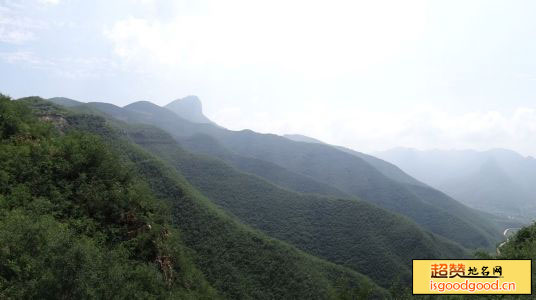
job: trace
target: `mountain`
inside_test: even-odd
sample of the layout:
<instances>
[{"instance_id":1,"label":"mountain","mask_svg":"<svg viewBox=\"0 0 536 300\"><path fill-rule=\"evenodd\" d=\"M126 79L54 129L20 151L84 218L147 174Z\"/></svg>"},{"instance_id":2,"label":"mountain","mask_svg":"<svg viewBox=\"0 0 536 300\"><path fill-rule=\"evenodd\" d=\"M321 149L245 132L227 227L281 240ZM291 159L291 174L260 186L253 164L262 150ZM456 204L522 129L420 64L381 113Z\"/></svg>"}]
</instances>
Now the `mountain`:
<instances>
[{"instance_id":1,"label":"mountain","mask_svg":"<svg viewBox=\"0 0 536 300\"><path fill-rule=\"evenodd\" d=\"M208 123L212 124L213 122L206 117L203 113L202 107L202 103L197 96L188 96L174 101L164 106L175 113L179 116L191 122L196 123Z\"/></svg>"},{"instance_id":2,"label":"mountain","mask_svg":"<svg viewBox=\"0 0 536 300\"><path fill-rule=\"evenodd\" d=\"M97 115L63 110L38 98L29 98L14 102L0 98L0 113L10 117L0 119L1 145L0 160L0 240L2 247L0 254L0 293L9 298L89 298L130 298L134 297L172 299L263 299L286 298L304 299L387 298L386 291L361 274L304 253L287 243L279 241L240 223L236 218L218 208L191 186L178 171L130 141L144 128L114 119L106 119ZM150 133L149 140L156 140L168 134L158 131ZM20 115L28 107L32 109L32 114ZM79 108L86 113L89 106Z\"/></svg>"},{"instance_id":3,"label":"mountain","mask_svg":"<svg viewBox=\"0 0 536 300\"><path fill-rule=\"evenodd\" d=\"M442 238L423 231L411 221L378 208L363 201L351 199L330 198L306 194L300 194L280 188L258 177L242 173L219 160L186 152L176 144L171 136L160 133L154 134L159 130L146 128L129 133L134 141L153 154L161 158L182 173L186 179L218 205L244 222L276 238L289 242L309 253L346 266L369 276L383 286L388 286L397 279L409 282L412 257L461 257L467 255L461 247ZM398 271L393 274L388 266L396 266ZM154 138L159 137L160 141Z\"/></svg>"},{"instance_id":4,"label":"mountain","mask_svg":"<svg viewBox=\"0 0 536 300\"><path fill-rule=\"evenodd\" d=\"M439 189L470 206L492 213L511 217L526 221L532 220L536 215L536 159L529 157L524 157L513 151L501 149L495 149L487 151L458 150L444 151L440 150L422 151L412 149L398 148L376 154L379 156L398 165L407 172L420 180L429 184Z\"/></svg>"},{"instance_id":5,"label":"mountain","mask_svg":"<svg viewBox=\"0 0 536 300\"><path fill-rule=\"evenodd\" d=\"M415 185L398 182L386 176L364 160L356 156L327 145L291 141L286 138L270 134L259 134L250 130L232 131L210 124L193 124L164 108L147 102L137 102L124 107L133 122L151 124L161 128L174 136L179 142L196 134L204 134L210 136L226 149L238 155L268 162L279 166L291 172L328 185L349 195L368 201L388 210L408 216L426 229L471 248L492 248L501 237L501 230L488 216L463 205L442 193L427 186ZM264 176L264 170L256 169L255 175L270 179ZM208 154L214 149L204 149Z\"/></svg>"},{"instance_id":6,"label":"mountain","mask_svg":"<svg viewBox=\"0 0 536 300\"><path fill-rule=\"evenodd\" d=\"M305 193L317 193L326 195L345 196L349 196L341 191L324 183L317 181L310 177L298 174L276 164L263 160L237 154L231 151L226 150L221 144L211 137L211 134L215 134L228 131L221 127L210 124L200 124L192 123L178 116L169 110L146 101L138 101L121 108L111 104L103 104L89 103L88 105L115 118L132 123L139 123L152 124L168 132L173 132L175 138L192 151L218 157L225 160L234 166L246 172L261 176L278 184L284 187Z\"/></svg>"},{"instance_id":7,"label":"mountain","mask_svg":"<svg viewBox=\"0 0 536 300\"><path fill-rule=\"evenodd\" d=\"M387 177L391 179L401 183L405 183L415 185L422 185L424 184L403 172L401 169L394 165L383 160L377 158L371 155L369 155L344 147L343 146L332 146L340 150L358 157L364 160L374 167L380 172ZM322 144L327 144L321 141L307 136L297 134L283 135L283 136L291 140L299 142L315 143Z\"/></svg>"},{"instance_id":8,"label":"mountain","mask_svg":"<svg viewBox=\"0 0 536 300\"><path fill-rule=\"evenodd\" d=\"M311 194L300 194L287 189L283 189L261 178L242 172L211 156L199 155L189 153L180 147L171 135L159 129L133 123L129 126L121 129L131 140L161 159L184 175L186 179L212 201L243 222L275 238L286 241L311 254L345 266L367 275L383 286L388 286L396 281L410 282L411 258L420 257L462 257L468 255L463 248L443 238L424 231L411 221L355 199L330 198ZM143 111L145 117L148 111L154 112L163 109L145 102L138 102L124 108L130 113ZM193 144L201 143L211 149L220 149L218 143L207 135L198 135L187 139ZM264 167L270 167L270 163L260 163ZM251 160L246 164L255 163L259 160ZM392 266L396 266L397 272L392 272ZM122 117L128 113L118 114Z\"/></svg>"},{"instance_id":9,"label":"mountain","mask_svg":"<svg viewBox=\"0 0 536 300\"><path fill-rule=\"evenodd\" d=\"M86 132L71 131L70 122L74 117L36 97L15 101L0 95L0 219L0 296L5 299L134 298L187 298L212 299L218 295L194 263L193 258L166 214L165 204L157 199L130 169L117 152L97 137Z\"/></svg>"},{"instance_id":10,"label":"mountain","mask_svg":"<svg viewBox=\"0 0 536 300\"><path fill-rule=\"evenodd\" d=\"M278 165L259 159L238 155L226 149L211 136L203 134L196 134L190 137L180 139L180 144L190 151L196 153L208 155L221 159L237 169L247 173L259 176L278 186L302 193L306 193L347 198L351 198L351 196L331 186L308 177L290 171Z\"/></svg>"},{"instance_id":11,"label":"mountain","mask_svg":"<svg viewBox=\"0 0 536 300\"><path fill-rule=\"evenodd\" d=\"M368 163L374 167L385 176L391 179L401 183L405 183L415 185L422 185L424 184L410 176L405 173L399 168L392 164L368 154L363 153L341 146L337 146L333 145L333 147L347 153L351 154L360 158L364 160ZM312 143L327 144L321 141L307 136L296 134L286 134L288 135L283 135L284 137L294 141Z\"/></svg>"},{"instance_id":12,"label":"mountain","mask_svg":"<svg viewBox=\"0 0 536 300\"><path fill-rule=\"evenodd\" d=\"M286 134L282 136L291 140L299 142L314 143L325 144L325 143L317 139L303 135L299 134Z\"/></svg>"},{"instance_id":13,"label":"mountain","mask_svg":"<svg viewBox=\"0 0 536 300\"><path fill-rule=\"evenodd\" d=\"M69 107L73 107L78 106L84 104L83 102L77 101L69 98L61 97L54 97L47 99L47 100L62 106Z\"/></svg>"}]
</instances>

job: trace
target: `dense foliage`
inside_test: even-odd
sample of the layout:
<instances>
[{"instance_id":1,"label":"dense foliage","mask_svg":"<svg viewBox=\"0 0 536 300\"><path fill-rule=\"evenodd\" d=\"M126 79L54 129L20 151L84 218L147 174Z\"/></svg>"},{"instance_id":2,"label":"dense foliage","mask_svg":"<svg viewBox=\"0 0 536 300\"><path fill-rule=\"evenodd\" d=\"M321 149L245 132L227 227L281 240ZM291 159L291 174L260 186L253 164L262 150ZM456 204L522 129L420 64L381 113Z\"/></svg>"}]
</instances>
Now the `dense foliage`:
<instances>
[{"instance_id":1,"label":"dense foliage","mask_svg":"<svg viewBox=\"0 0 536 300\"><path fill-rule=\"evenodd\" d=\"M367 165L359 165L347 156L369 161L359 155L312 147L290 141L283 142L277 136L256 134L250 131L232 132L207 124L203 125L188 123L166 110L147 102L141 102L122 108L103 103L94 103L76 109L90 111L95 108L105 113L106 119L85 115L65 115L65 122L54 120L57 128L70 127L98 134L117 152L121 161L125 161L149 187L148 192L170 205L173 225L178 229L184 247L193 251L183 256L198 268L212 287L222 296L228 298L353 298L367 296L385 297L386 293L365 277L348 268L364 273L385 286L394 283L389 290L396 299L412 297L407 285L410 258L418 257L461 257L465 254L462 248L443 238L423 231L411 221L355 199L341 199L297 193L293 191L342 196L371 193L380 205L407 214L425 227L436 226L435 231L473 246L490 246L494 240L494 227L480 215L427 186L413 182L397 171L379 161L374 161ZM169 134L154 128L133 123L154 124L166 130L189 148L211 156L194 155L180 148ZM307 164L321 155L336 167ZM306 254L280 240L286 241L309 253L339 264L335 265ZM338 168L350 177L348 182L339 182ZM38 101L32 105L42 112L50 109ZM262 231L272 238L240 224L237 219ZM360 172L366 174L365 179L355 176ZM191 137L192 132L205 134ZM133 146L130 141L136 142L141 148ZM325 174L318 173L325 166ZM115 125L113 130L106 123ZM117 120L127 121L131 126Z\"/></svg>"},{"instance_id":2,"label":"dense foliage","mask_svg":"<svg viewBox=\"0 0 536 300\"><path fill-rule=\"evenodd\" d=\"M213 298L215 294L188 256L177 231L171 228L163 209L150 192L99 138L84 133L68 132L62 134L32 116L26 105L0 95L0 236L0 298L80 299L85 298ZM48 119L59 117L50 114Z\"/></svg>"},{"instance_id":3,"label":"dense foliage","mask_svg":"<svg viewBox=\"0 0 536 300\"><path fill-rule=\"evenodd\" d=\"M305 298L312 299L340 298L345 295L354 298L360 295L386 295L378 288L368 278L344 268L326 262L304 254L290 246L255 232L240 224L215 207L206 199L187 184L185 180L159 162L140 157L138 167L140 172L160 198L167 199L172 203L176 225L181 229L185 243L196 252L196 261L214 287L231 299L241 298L245 296L255 299Z\"/></svg>"},{"instance_id":4,"label":"dense foliage","mask_svg":"<svg viewBox=\"0 0 536 300\"><path fill-rule=\"evenodd\" d=\"M391 179L361 158L328 145L295 142L283 137L270 134L259 134L249 130L232 131L210 124L195 124L182 119L171 111L148 102L143 101L130 104L122 108L100 103L91 105L117 118L131 122L151 124L165 130L179 140L200 133L210 136L227 149L238 155L268 162L284 168L289 172L285 176L296 174L332 187L330 192L326 190L324 194L337 190L373 203L388 210L407 216L426 229L459 243L468 248L483 248L492 249L501 237L501 232L494 222L478 212L467 207L434 189ZM264 168L262 164L256 167L246 164L238 164L229 156L221 156L230 164L247 172L263 177L268 180L274 180L273 170ZM196 151L203 151L214 156L213 149L203 149L197 146ZM294 186L286 184L287 189ZM303 192L302 185L298 191Z\"/></svg>"},{"instance_id":5,"label":"dense foliage","mask_svg":"<svg viewBox=\"0 0 536 300\"><path fill-rule=\"evenodd\" d=\"M357 156L344 152L327 145L296 142L274 135L263 135L248 131L233 132L227 131L213 136L225 147L238 154L268 161L284 167L293 172L312 178L317 181L330 185L350 195L355 196L389 210L409 217L424 228L471 248L484 247L493 247L500 236L500 231L495 228L493 224L478 213L443 194L430 188L396 181L386 176L372 165ZM258 170L256 174L264 177L262 170Z\"/></svg>"},{"instance_id":6,"label":"dense foliage","mask_svg":"<svg viewBox=\"0 0 536 300\"><path fill-rule=\"evenodd\" d=\"M267 237L243 225L217 208L197 192L175 171L141 149L131 144L124 137L131 134L127 126L115 120L107 120L93 115L68 113L36 98L16 101L31 107L40 118L52 122L61 132L46 139L62 144L64 139L87 140L79 145L73 153L83 152L75 157L88 158L89 162L78 167L70 173L72 177L63 179L55 177L47 181L54 185L68 186L69 193L63 198L54 194L50 198L68 208L57 221L72 229L72 239L86 239L97 245L96 252L104 251L108 256L116 251L125 258L92 256L89 262L98 265L84 267L79 271L99 282L107 279L94 291L81 290L75 297L127 298L132 297L147 298L216 297L216 293L222 297L233 299L267 299L282 298L313 299L377 297L387 297L386 292L364 276L351 270L308 255L287 244ZM119 272L139 272L139 279L120 274L121 282L108 279L108 272ZM12 236L16 228L6 225L0 227L3 236ZM94 160L91 152L104 159L95 169L96 174L85 170L92 170ZM58 284L53 298L65 297L65 288ZM48 272L47 259L37 256L35 263L43 262L42 272ZM12 279L1 283L9 290L17 288ZM137 225L132 228L128 226L131 211L133 211ZM40 248L42 252L49 253L53 245L46 244ZM78 173L91 184L78 184L87 181L74 181ZM36 274L20 280L20 284L26 285ZM40 298L47 294L40 290L33 294ZM81 278L79 282L91 285L91 281ZM53 160L47 166L55 167L57 162ZM36 212L35 218L42 216L44 212ZM172 262L172 270L163 267ZM51 274L56 281L62 277ZM45 174L56 174L55 169ZM166 221L171 217L172 226ZM99 138L86 133L95 133ZM88 267L97 273L87 271ZM20 103L7 103L14 106Z\"/></svg>"},{"instance_id":7,"label":"dense foliage","mask_svg":"<svg viewBox=\"0 0 536 300\"><path fill-rule=\"evenodd\" d=\"M179 139L180 145L191 152L212 156L223 160L243 172L259 176L278 186L301 193L316 194L326 196L332 196L346 198L352 198L352 196L326 184L320 182L308 177L290 171L285 168L270 162L263 160L246 156L239 155L228 150L210 136L205 134L195 134L195 135Z\"/></svg>"},{"instance_id":8,"label":"dense foliage","mask_svg":"<svg viewBox=\"0 0 536 300\"><path fill-rule=\"evenodd\" d=\"M533 294L536 294L536 227L536 223L533 223L532 225L522 228L511 238L503 245L500 248L500 253L498 256L499 259L532 259L532 288Z\"/></svg>"},{"instance_id":9,"label":"dense foliage","mask_svg":"<svg viewBox=\"0 0 536 300\"><path fill-rule=\"evenodd\" d=\"M349 267L367 275L383 286L388 286L397 280L409 284L412 258L445 258L462 257L466 255L461 247L433 234L424 232L408 219L394 215L362 201L329 198L312 195L303 195L279 188L257 177L242 173L228 166L221 161L209 157L192 154L180 149L170 136L155 128L134 127L129 129L131 139L152 153L162 158L169 164L184 174L188 181L210 198L214 202L246 223L276 238L287 241L312 254Z\"/></svg>"}]
</instances>

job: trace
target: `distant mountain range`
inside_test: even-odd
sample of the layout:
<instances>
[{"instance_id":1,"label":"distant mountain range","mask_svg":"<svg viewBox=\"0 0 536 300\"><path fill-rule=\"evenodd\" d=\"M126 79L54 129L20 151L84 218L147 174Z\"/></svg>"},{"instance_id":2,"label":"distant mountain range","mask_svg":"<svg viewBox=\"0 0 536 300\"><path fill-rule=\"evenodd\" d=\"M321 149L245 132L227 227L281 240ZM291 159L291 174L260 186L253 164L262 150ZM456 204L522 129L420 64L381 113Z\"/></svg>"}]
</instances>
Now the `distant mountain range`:
<instances>
[{"instance_id":1,"label":"distant mountain range","mask_svg":"<svg viewBox=\"0 0 536 300\"><path fill-rule=\"evenodd\" d=\"M21 98L15 105L30 107L39 122L52 123L57 133L46 133L46 127L29 117L12 118L2 130L10 134L12 126L26 130L31 123L32 132L48 134L66 143L67 158L74 161L73 168L78 168L79 152L92 163L101 156L93 157L87 147L68 143L70 137L93 136L101 139L105 148L118 157L114 161L130 171L130 179L146 187L143 198L162 208L160 215L149 215L148 220L166 220L178 233L167 247L182 247L184 263L178 262L173 266L187 276L195 275L204 288L191 293L214 293L226 298L385 298L405 293L399 287L411 283L412 258L469 258L476 249L492 252L503 239L501 231L518 223L467 206L408 174L394 164L373 156L301 135L260 134L250 130L232 131L219 126L203 115L201 103L197 97L189 96L162 107L147 101L138 101L122 107L102 102L83 103L69 98L52 98L47 101L37 97ZM84 213L69 204L74 194L69 191L61 198L75 228L84 222L78 218L99 217L103 212L91 209L93 200L85 202L91 210ZM113 226L125 226L129 237L133 232L131 223L124 223L130 209L146 209L142 200L140 208L114 202L119 198L105 196L100 202L124 211ZM483 169L496 174L495 181L510 176L495 164L483 163ZM20 138L8 140L14 146L40 148L22 134ZM95 190L127 197L114 189L123 182L110 182ZM66 168L54 155L55 147L50 147L49 168ZM79 190L69 170L65 169L67 173L61 184ZM38 175L41 167L35 166L35 179L52 176L55 172ZM113 240L125 240L114 236L115 231L102 227ZM140 263L151 264L152 254L147 254ZM19 205L31 212L34 208L19 200ZM1 179L12 178L8 168ZM24 110L17 108L7 112L14 115ZM179 290L182 286L178 276L175 281ZM107 170L96 169L107 177Z\"/></svg>"},{"instance_id":2,"label":"distant mountain range","mask_svg":"<svg viewBox=\"0 0 536 300\"><path fill-rule=\"evenodd\" d=\"M186 111L196 111L197 103L189 101L180 105L181 100L177 100L163 108L146 101L135 102L122 108L110 104L100 103L88 103L87 105L120 120L129 122L150 124L165 130L175 138L182 146L195 153L217 157L237 169L263 178L270 182L294 191L304 193L315 193L330 196L362 199L388 210L408 217L424 228L470 248L482 247L486 248L493 247L500 238L501 228L488 216L478 211L468 208L444 194L412 178L387 162L356 152L351 153L326 144L298 142L277 135L256 133L250 130L234 131L228 130L210 123L194 123L187 120ZM192 108L186 108L188 103L192 104Z\"/></svg>"},{"instance_id":3,"label":"distant mountain range","mask_svg":"<svg viewBox=\"0 0 536 300\"><path fill-rule=\"evenodd\" d=\"M270 236L289 243L304 251L337 264L343 265L371 277L379 285L387 287L396 281L410 282L411 260L416 257L467 257L469 254L464 247L439 235L433 234L422 229L412 221L360 200L334 187L310 177L294 172L272 162L238 154L222 146L220 142L205 133L186 134L185 130L196 131L200 127L207 131L229 132L223 128L209 124L189 122L166 108L143 101L128 105L123 108L103 103L89 103L71 107L76 111L85 112L92 111L105 115L111 122L126 121L131 125L116 124L129 139L150 153L160 158L183 175L196 188L216 204L242 222L264 232ZM478 242L491 243L492 235L484 232L474 234ZM141 124L157 124L162 128L167 128L167 133L157 128ZM474 247L487 247L492 244L481 244ZM390 271L391 266L396 266L397 272ZM285 137L281 140L294 144ZM177 134L174 139L170 132ZM473 247L470 243L465 247Z\"/></svg>"},{"instance_id":4,"label":"distant mountain range","mask_svg":"<svg viewBox=\"0 0 536 300\"><path fill-rule=\"evenodd\" d=\"M375 153L375 155L398 166L412 176L444 192L454 198L472 207L495 214L508 216L527 221L532 220L536 214L536 159L529 157L524 157L514 151L502 149L495 149L487 151L459 150L442 150L420 151L414 149L396 148L391 150Z\"/></svg>"}]
</instances>

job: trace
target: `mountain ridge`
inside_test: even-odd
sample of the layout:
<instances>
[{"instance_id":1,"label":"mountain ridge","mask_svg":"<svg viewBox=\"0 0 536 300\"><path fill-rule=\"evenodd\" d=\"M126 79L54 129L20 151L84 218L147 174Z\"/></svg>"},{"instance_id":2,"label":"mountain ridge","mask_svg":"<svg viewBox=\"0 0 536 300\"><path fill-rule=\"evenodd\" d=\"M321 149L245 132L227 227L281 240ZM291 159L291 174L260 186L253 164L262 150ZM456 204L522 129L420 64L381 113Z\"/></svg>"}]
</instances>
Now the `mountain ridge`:
<instances>
[{"instance_id":1,"label":"mountain ridge","mask_svg":"<svg viewBox=\"0 0 536 300\"><path fill-rule=\"evenodd\" d=\"M398 165L408 173L422 181L441 190L471 206L496 214L518 218L524 222L531 221L536 209L532 199L536 198L536 161L530 156L525 157L511 150L505 149L493 149L485 151L467 150L443 150L421 151L413 149L398 148L376 153L382 158Z\"/></svg>"},{"instance_id":2,"label":"mountain ridge","mask_svg":"<svg viewBox=\"0 0 536 300\"><path fill-rule=\"evenodd\" d=\"M392 211L408 216L429 230L459 242L468 247L477 247L492 248L500 238L500 230L481 214L460 204L454 200L433 189L422 189L410 184L400 183L388 178L363 159L327 145L295 142L283 137L271 134L259 134L250 130L232 131L209 124L194 124L172 113L167 109L148 102L141 105L131 105L125 107L128 112L136 114L131 116L131 121L151 124L170 132L178 141L198 133L206 134L213 137L226 148L236 154L273 163L300 175L306 176L334 187L346 193L356 196ZM263 170L258 170L257 175L263 176ZM441 198L441 202L436 202L435 197ZM141 113L135 110L144 110Z\"/></svg>"},{"instance_id":3,"label":"mountain ridge","mask_svg":"<svg viewBox=\"0 0 536 300\"><path fill-rule=\"evenodd\" d=\"M56 115L57 119L45 118L55 125L60 125L65 135L71 130L101 137L108 147L115 149L120 157L111 161L128 163L137 176L145 182L152 193L162 204L171 205L166 210L172 219L172 225L181 233L171 233L175 239L180 237L187 248L182 255L190 255L195 264L218 294L203 298L227 298L231 299L244 298L269 299L287 297L306 299L319 299L349 297L357 297L362 294L374 298L385 298L388 294L364 275L305 253L287 243L272 238L239 222L232 216L218 208L196 190L174 169L166 166L160 159L150 154L137 145L130 142L130 137L137 133L128 131L141 125L129 125L121 121L86 113L86 107L80 107L67 113L59 111L48 103L35 99L24 99L41 117ZM183 264L177 266L181 270L188 271L193 267ZM177 298L181 295L188 298L186 293L169 295L166 297ZM177 276L178 280L188 280L187 277ZM185 286L191 286L192 282L185 281ZM140 250L151 249L149 244ZM150 285L139 284L141 289ZM153 295L147 290L147 297ZM77 113L78 109L85 113ZM190 297L196 299L201 297Z\"/></svg>"},{"instance_id":4,"label":"mountain ridge","mask_svg":"<svg viewBox=\"0 0 536 300\"><path fill-rule=\"evenodd\" d=\"M203 112L202 103L197 96L190 95L173 101L164 106L186 120L196 123L201 123L216 124L205 116Z\"/></svg>"}]
</instances>

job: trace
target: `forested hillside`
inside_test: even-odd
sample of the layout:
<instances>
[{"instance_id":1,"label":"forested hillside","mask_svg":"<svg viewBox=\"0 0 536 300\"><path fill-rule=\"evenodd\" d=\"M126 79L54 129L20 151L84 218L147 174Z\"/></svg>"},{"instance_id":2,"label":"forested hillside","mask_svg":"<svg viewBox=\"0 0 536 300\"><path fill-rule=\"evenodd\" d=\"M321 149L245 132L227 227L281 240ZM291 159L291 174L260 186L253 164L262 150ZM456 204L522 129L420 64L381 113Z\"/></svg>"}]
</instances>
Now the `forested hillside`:
<instances>
[{"instance_id":1,"label":"forested hillside","mask_svg":"<svg viewBox=\"0 0 536 300\"><path fill-rule=\"evenodd\" d=\"M500 248L500 253L496 258L503 259L532 259L532 288L533 294L536 294L536 260L535 262L536 254L536 223L534 223L529 226L522 228L512 237L504 244Z\"/></svg>"},{"instance_id":2,"label":"forested hillside","mask_svg":"<svg viewBox=\"0 0 536 300\"><path fill-rule=\"evenodd\" d=\"M414 178L408 175L401 170L396 166L392 164L377 158L373 156L350 149L345 147L339 146L332 146L335 148L358 157L364 160L368 163L374 167L380 172L387 177L391 179L401 183L405 183L415 185L424 185ZM299 135L284 135L284 137L293 141L311 143L322 144L326 145L326 143L307 136Z\"/></svg>"},{"instance_id":3,"label":"forested hillside","mask_svg":"<svg viewBox=\"0 0 536 300\"><path fill-rule=\"evenodd\" d=\"M468 255L461 247L440 237L421 230L416 224L405 218L390 213L360 200L330 198L313 195L295 193L275 186L258 177L242 173L216 159L192 154L180 148L169 135L155 128L143 127L133 127L127 132L134 141L178 170L196 187L213 201L240 219L272 236L289 242L310 253L352 268L369 276L384 286L389 286L395 281L409 282L411 259L417 257L462 257ZM397 272L392 272L392 266L396 266Z\"/></svg>"},{"instance_id":4,"label":"forested hillside","mask_svg":"<svg viewBox=\"0 0 536 300\"><path fill-rule=\"evenodd\" d=\"M241 171L259 176L279 186L301 193L308 193L347 198L352 198L352 196L337 189L327 184L317 181L310 177L298 174L290 171L285 168L270 162L263 160L240 155L228 150L212 137L205 134L196 134L192 136L178 139L181 145L193 153L204 154L221 159L237 169Z\"/></svg>"},{"instance_id":5,"label":"forested hillside","mask_svg":"<svg viewBox=\"0 0 536 300\"><path fill-rule=\"evenodd\" d=\"M89 105L120 119L135 123L145 123L154 125L167 131L180 141L197 133L209 135L229 151L239 155L268 162L284 168L289 172L320 182L351 196L355 196L397 213L406 215L428 230L460 243L466 247L475 248L479 247L492 249L501 237L500 228L485 215L469 208L432 188L398 182L384 175L373 166L357 156L345 152L328 145L295 142L283 137L269 134L259 134L248 130L238 131L231 131L209 124L196 124L186 121L169 110L145 101L129 104L123 109L117 106L89 103ZM243 170L270 180L271 176L259 168ZM229 159L225 161L236 167L242 167ZM214 149L208 148L206 153L212 153ZM223 160L229 156L222 156ZM203 150L197 147L198 152Z\"/></svg>"},{"instance_id":6,"label":"forested hillside","mask_svg":"<svg viewBox=\"0 0 536 300\"><path fill-rule=\"evenodd\" d=\"M141 149L129 143L121 129L108 125L103 117L66 112L37 98L24 99L14 102L3 96L0 103L2 138L0 192L0 241L3 246L0 252L0 293L1 297L46 298L211 298L304 298L386 297L385 292L363 275L308 255L285 243L272 239L245 226L214 206L187 183L181 175ZM32 114L25 106L32 107Z\"/></svg>"},{"instance_id":7,"label":"forested hillside","mask_svg":"<svg viewBox=\"0 0 536 300\"><path fill-rule=\"evenodd\" d=\"M185 175L190 182L208 196L213 201L246 223L267 233L272 236L289 242L310 253L347 266L370 276L385 287L396 281L409 282L411 259L417 257L461 257L467 255L461 247L442 238L423 231L411 221L384 211L364 202L353 199L333 199L311 195L303 195L279 188L257 177L242 173L213 158L190 154L179 147L169 134L155 128L137 125L130 125L122 129L132 140L159 157ZM191 143L196 141L211 142L212 138L205 136L193 136ZM218 149L217 143L213 143L210 149ZM143 101L140 106L153 106ZM397 266L397 272L392 272L392 265ZM131 109L123 114L132 113Z\"/></svg>"},{"instance_id":8,"label":"forested hillside","mask_svg":"<svg viewBox=\"0 0 536 300\"><path fill-rule=\"evenodd\" d=\"M6 97L0 95L0 298L70 299L77 298L174 298L189 297L210 299L218 295L194 264L177 231L171 225L164 203L155 199L145 184L98 137L81 132L67 130L61 133L34 117L23 103L11 101ZM41 115L41 119L56 120L63 129L67 129L68 123L56 114Z\"/></svg>"},{"instance_id":9,"label":"forested hillside","mask_svg":"<svg viewBox=\"0 0 536 300\"><path fill-rule=\"evenodd\" d=\"M228 131L224 134L214 137L227 148L239 154L269 161L286 168L296 173L307 176L382 207L409 217L425 228L469 247L489 247L494 245L500 234L494 225L477 212L468 208L445 195L431 188L397 182L385 176L373 166L360 158L336 149L328 145L294 142L278 136L258 134L250 131L232 132Z\"/></svg>"},{"instance_id":10,"label":"forested hillside","mask_svg":"<svg viewBox=\"0 0 536 300\"><path fill-rule=\"evenodd\" d=\"M536 101L536 0L427 1L367 0L267 0L0 0L0 300L406 300L463 300L536 299ZM532 262L532 296L522 272L528 273L529 258ZM504 264L502 259L525 258L522 265ZM516 278L509 278L515 265Z\"/></svg>"},{"instance_id":11,"label":"forested hillside","mask_svg":"<svg viewBox=\"0 0 536 300\"><path fill-rule=\"evenodd\" d=\"M364 160L385 176L399 183L405 184L418 193L426 192L429 199L439 199L436 203L440 207L443 205L453 205L452 210L462 212L459 216L463 218L469 219L473 218L474 211L460 208L459 204L450 200L445 201L441 200L447 198L445 194L431 188L426 184L415 179L407 174L396 165L389 162L367 154L339 146L332 146L340 150L358 157ZM484 223L489 225L492 228L509 228L521 226L523 223L518 220L504 216L504 212L497 215L485 212L486 210L478 212L480 220L485 219ZM324 143L305 136L301 136L296 139L296 136L287 136L286 137L293 140L304 141L311 143ZM504 187L507 182L497 182L489 187ZM460 180L459 184L469 188L470 184L466 182L462 183L463 180ZM490 200L496 197L500 197L500 193L488 198ZM473 194L478 192L472 187ZM409 161L405 161L400 165L405 165ZM509 198L503 195L503 199ZM455 197L454 199L459 199ZM461 199L463 204L463 199Z\"/></svg>"}]
</instances>

